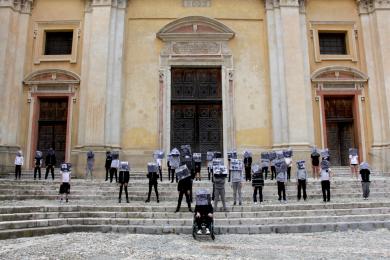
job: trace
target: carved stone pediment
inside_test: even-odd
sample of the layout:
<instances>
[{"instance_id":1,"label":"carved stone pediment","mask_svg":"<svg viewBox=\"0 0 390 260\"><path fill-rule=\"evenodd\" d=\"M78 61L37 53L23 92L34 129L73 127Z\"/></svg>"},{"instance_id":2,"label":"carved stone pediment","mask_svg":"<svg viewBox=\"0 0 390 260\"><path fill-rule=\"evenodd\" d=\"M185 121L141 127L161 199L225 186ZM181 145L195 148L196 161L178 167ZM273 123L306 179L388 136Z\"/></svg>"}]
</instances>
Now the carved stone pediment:
<instances>
[{"instance_id":1,"label":"carved stone pediment","mask_svg":"<svg viewBox=\"0 0 390 260\"><path fill-rule=\"evenodd\" d=\"M312 81L315 82L364 82L368 81L368 77L365 74L358 70L353 68L340 66L329 66L331 67L327 67L319 69L312 74Z\"/></svg>"},{"instance_id":2,"label":"carved stone pediment","mask_svg":"<svg viewBox=\"0 0 390 260\"><path fill-rule=\"evenodd\" d=\"M234 32L229 28L215 19L199 16L191 16L178 19L168 24L161 29L157 34L158 38L164 41L173 41L208 40L219 40L226 41L234 37Z\"/></svg>"},{"instance_id":3,"label":"carved stone pediment","mask_svg":"<svg viewBox=\"0 0 390 260\"><path fill-rule=\"evenodd\" d=\"M80 82L80 77L76 74L72 72L64 70L56 69L50 69L46 70L40 70L32 73L25 78L24 83L24 84L29 85L41 85L48 84L52 85L59 84L79 84Z\"/></svg>"}]
</instances>

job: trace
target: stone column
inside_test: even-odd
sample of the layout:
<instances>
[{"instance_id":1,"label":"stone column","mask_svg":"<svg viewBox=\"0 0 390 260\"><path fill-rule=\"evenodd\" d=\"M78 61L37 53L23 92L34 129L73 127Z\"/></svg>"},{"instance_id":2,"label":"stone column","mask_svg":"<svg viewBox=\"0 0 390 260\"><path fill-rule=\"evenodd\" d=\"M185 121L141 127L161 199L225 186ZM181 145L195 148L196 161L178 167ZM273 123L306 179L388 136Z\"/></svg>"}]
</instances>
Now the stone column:
<instances>
[{"instance_id":1,"label":"stone column","mask_svg":"<svg viewBox=\"0 0 390 260\"><path fill-rule=\"evenodd\" d=\"M80 119L78 133L78 145L73 155L77 155L78 169L83 172L85 161L85 152L90 149L94 150L97 157L95 161L96 164L103 165L105 149L120 149L121 110L122 106L123 64L123 54L125 27L125 16L127 4L127 0L93 0L87 2L84 24L83 45L83 56L81 72L82 77L80 89Z\"/></svg>"},{"instance_id":2,"label":"stone column","mask_svg":"<svg viewBox=\"0 0 390 260\"><path fill-rule=\"evenodd\" d=\"M366 89L368 96L368 100L370 107L370 113L372 128L372 144L369 150L369 158L375 170L390 172L390 163L388 159L390 155L390 62L390 2L386 1L372 0L362 0L358 2L362 27L362 33L364 45L364 49L367 66L367 71L369 78L368 85Z\"/></svg>"},{"instance_id":3,"label":"stone column","mask_svg":"<svg viewBox=\"0 0 390 260\"><path fill-rule=\"evenodd\" d=\"M309 77L310 72L309 69L306 24L304 14L304 2L296 0L266 0L267 23L270 71L273 129L273 144L274 148L290 146L297 150L307 150L314 141L313 120L311 100L311 93Z\"/></svg>"},{"instance_id":4,"label":"stone column","mask_svg":"<svg viewBox=\"0 0 390 260\"><path fill-rule=\"evenodd\" d=\"M20 141L18 137L20 133L20 126L22 106L23 84L25 59L26 55L26 45L28 30L29 19L31 10L32 0L19 0L15 1L0 1L0 94L0 102L1 106L0 113L0 172L5 171L9 171L13 166L15 151L21 149L26 153L26 147L20 147Z\"/></svg>"}]
</instances>

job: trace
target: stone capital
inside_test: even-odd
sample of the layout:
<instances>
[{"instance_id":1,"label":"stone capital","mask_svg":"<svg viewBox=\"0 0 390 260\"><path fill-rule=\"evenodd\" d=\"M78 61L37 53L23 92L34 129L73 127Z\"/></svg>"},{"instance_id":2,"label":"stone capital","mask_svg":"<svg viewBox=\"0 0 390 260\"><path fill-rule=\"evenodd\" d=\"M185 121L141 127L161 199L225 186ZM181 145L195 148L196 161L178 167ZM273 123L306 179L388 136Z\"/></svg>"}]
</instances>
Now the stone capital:
<instances>
[{"instance_id":1,"label":"stone capital","mask_svg":"<svg viewBox=\"0 0 390 260\"><path fill-rule=\"evenodd\" d=\"M4 7L13 9L14 11L27 14L30 14L32 9L33 4L33 0L0 0L0 8Z\"/></svg>"},{"instance_id":2,"label":"stone capital","mask_svg":"<svg viewBox=\"0 0 390 260\"><path fill-rule=\"evenodd\" d=\"M127 7L128 1L129 0L87 0L85 8L86 12L89 12L93 10L91 9L95 7L110 6L115 8L124 9Z\"/></svg>"},{"instance_id":3,"label":"stone capital","mask_svg":"<svg viewBox=\"0 0 390 260\"><path fill-rule=\"evenodd\" d=\"M265 6L267 10L272 10L276 8L285 7L294 7L299 8L301 13L304 13L305 11L305 0L266 0L265 2Z\"/></svg>"},{"instance_id":4,"label":"stone capital","mask_svg":"<svg viewBox=\"0 0 390 260\"><path fill-rule=\"evenodd\" d=\"M356 0L356 1L358 5L358 9L360 14L365 14L373 12L376 10L381 10L379 9L386 10L390 10L390 0Z\"/></svg>"}]
</instances>

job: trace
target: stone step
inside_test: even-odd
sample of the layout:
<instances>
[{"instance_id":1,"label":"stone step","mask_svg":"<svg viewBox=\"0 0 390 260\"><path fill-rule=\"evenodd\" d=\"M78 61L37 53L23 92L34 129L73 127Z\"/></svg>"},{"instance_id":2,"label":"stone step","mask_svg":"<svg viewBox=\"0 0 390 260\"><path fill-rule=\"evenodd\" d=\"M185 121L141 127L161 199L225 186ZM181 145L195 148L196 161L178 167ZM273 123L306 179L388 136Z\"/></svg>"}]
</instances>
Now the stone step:
<instances>
[{"instance_id":1,"label":"stone step","mask_svg":"<svg viewBox=\"0 0 390 260\"><path fill-rule=\"evenodd\" d=\"M49 200L53 200L57 199L58 195L54 194L50 195L50 194L45 193L41 195L0 195L0 201L11 200L40 200L44 199ZM69 200L94 200L92 201L107 200L116 201L118 196L119 195L80 195L71 193L69 196ZM340 193L330 194L334 198L357 198L362 197L361 192L357 191L354 193ZM384 198L390 198L390 192L378 191L380 192L371 192L370 195L371 198L383 197ZM129 196L129 201L142 201L146 199L148 193L142 194ZM167 196L161 196L159 201L177 201L178 197L177 195L171 195ZM264 194L263 199L267 201L270 200L276 200L277 198L276 193L272 194ZM322 199L322 194L320 193L313 194L309 193L308 196L308 200L315 199ZM296 191L292 192L287 192L286 196L288 200L296 200ZM243 193L243 201L252 201L252 194ZM232 202L233 198L231 194L227 194L226 199L227 202ZM153 191L151 199L153 200L156 198ZM125 198L123 192L122 197L123 201Z\"/></svg>"},{"instance_id":2,"label":"stone step","mask_svg":"<svg viewBox=\"0 0 390 260\"><path fill-rule=\"evenodd\" d=\"M0 239L7 239L25 237L41 236L45 235L61 233L82 232L115 232L129 234L186 234L192 234L192 227L184 226L148 226L126 225L64 225L60 226L55 226L31 228L8 230L0 230ZM384 221L345 222L338 222L299 224L271 225L260 225L220 226L216 225L213 231L217 234L258 234L281 233L306 233L310 232L341 231L354 230L358 229L367 231L384 228L390 229L390 221Z\"/></svg>"},{"instance_id":3,"label":"stone step","mask_svg":"<svg viewBox=\"0 0 390 260\"><path fill-rule=\"evenodd\" d=\"M29 228L55 226L72 225L119 225L142 226L192 226L193 218L172 219L167 219L121 218L69 218L47 219L33 220L11 221L4 221L0 223L0 230ZM315 224L333 222L331 223L344 222L354 222L377 221L385 221L389 219L390 214L372 214L368 215L355 215L333 216L298 217L250 218L236 218L238 219L214 218L214 226L223 226L272 225L315 223Z\"/></svg>"},{"instance_id":4,"label":"stone step","mask_svg":"<svg viewBox=\"0 0 390 260\"><path fill-rule=\"evenodd\" d=\"M175 203L164 204L162 203L153 205L147 204L134 205L125 203L120 205L116 204L107 206L93 205L74 205L64 204L52 206L0 206L0 214L32 213L69 212L116 212L121 213L136 212L159 213L172 213L176 207ZM245 212L267 212L296 211L319 210L342 210L340 209L356 210L370 208L386 208L390 207L390 201L358 201L360 202L324 203L317 202L294 203L281 204L277 203L271 204L265 204L261 206L252 204L240 206L233 206L229 207L229 213L234 212L242 213ZM182 208L183 212L186 213L188 212Z\"/></svg>"},{"instance_id":5,"label":"stone step","mask_svg":"<svg viewBox=\"0 0 390 260\"><path fill-rule=\"evenodd\" d=\"M34 220L65 218L120 218L135 219L139 218L144 219L187 219L192 217L192 213L188 212L180 212L176 213L170 212L116 212L94 211L80 211L78 212L48 212L44 213L40 212L26 213L0 214L0 221L11 221ZM253 212L249 211L245 212L215 212L214 215L216 219L240 219L263 218L299 217L328 216L360 215L379 214L390 214L390 207L381 207L377 208L340 209L327 209L305 210L270 211L265 211Z\"/></svg>"}]
</instances>

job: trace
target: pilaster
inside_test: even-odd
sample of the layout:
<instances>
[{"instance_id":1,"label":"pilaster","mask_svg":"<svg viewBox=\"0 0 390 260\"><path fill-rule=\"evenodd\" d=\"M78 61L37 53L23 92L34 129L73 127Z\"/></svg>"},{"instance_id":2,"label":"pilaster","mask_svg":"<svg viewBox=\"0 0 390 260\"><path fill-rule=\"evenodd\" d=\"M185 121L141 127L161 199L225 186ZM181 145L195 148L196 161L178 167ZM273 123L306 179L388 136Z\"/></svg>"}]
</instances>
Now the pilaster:
<instances>
[{"instance_id":1,"label":"pilaster","mask_svg":"<svg viewBox=\"0 0 390 260\"><path fill-rule=\"evenodd\" d=\"M371 114L370 112L372 128L372 145L369 151L369 158L376 170L390 172L390 163L387 161L390 156L390 30L389 26L390 22L390 1L370 0L361 0L357 2L361 21L365 55L367 66L367 71L369 78L369 83L367 88Z\"/></svg>"},{"instance_id":2,"label":"pilaster","mask_svg":"<svg viewBox=\"0 0 390 260\"><path fill-rule=\"evenodd\" d=\"M22 105L22 97L25 59L26 53L26 46L29 17L33 0L19 0L15 1L5 0L0 0L0 93L1 91L0 100L1 107L0 114L0 166L0 171L4 171L7 165L13 165L12 158L14 153L18 148L26 151L25 147L20 147L18 135L19 134Z\"/></svg>"},{"instance_id":3,"label":"pilaster","mask_svg":"<svg viewBox=\"0 0 390 260\"><path fill-rule=\"evenodd\" d=\"M310 145L314 142L311 96L303 95L303 93L311 93L310 88L308 54L306 26L304 8L304 1L292 0L266 0L267 23L270 70L273 129L273 145L275 148L288 146L295 147L295 150L307 150Z\"/></svg>"}]
</instances>

